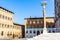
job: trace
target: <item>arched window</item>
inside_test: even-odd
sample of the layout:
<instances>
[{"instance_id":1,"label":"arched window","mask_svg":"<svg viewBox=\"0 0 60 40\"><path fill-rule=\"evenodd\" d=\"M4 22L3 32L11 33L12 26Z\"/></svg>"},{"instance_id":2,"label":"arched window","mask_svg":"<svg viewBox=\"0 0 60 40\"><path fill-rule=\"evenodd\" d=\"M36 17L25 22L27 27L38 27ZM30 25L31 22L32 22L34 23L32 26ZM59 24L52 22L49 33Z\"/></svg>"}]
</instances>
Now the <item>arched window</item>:
<instances>
[{"instance_id":1,"label":"arched window","mask_svg":"<svg viewBox=\"0 0 60 40\"><path fill-rule=\"evenodd\" d=\"M51 30L47 31L50 33L51 33Z\"/></svg>"},{"instance_id":2,"label":"arched window","mask_svg":"<svg viewBox=\"0 0 60 40\"><path fill-rule=\"evenodd\" d=\"M55 33L55 31L51 31L54 33Z\"/></svg>"},{"instance_id":3,"label":"arched window","mask_svg":"<svg viewBox=\"0 0 60 40\"><path fill-rule=\"evenodd\" d=\"M40 35L40 31L37 31L37 35Z\"/></svg>"},{"instance_id":4,"label":"arched window","mask_svg":"<svg viewBox=\"0 0 60 40\"><path fill-rule=\"evenodd\" d=\"M35 34L36 33L34 29L33 33Z\"/></svg>"},{"instance_id":5,"label":"arched window","mask_svg":"<svg viewBox=\"0 0 60 40\"><path fill-rule=\"evenodd\" d=\"M31 29L30 32L31 33L32 33Z\"/></svg>"},{"instance_id":6,"label":"arched window","mask_svg":"<svg viewBox=\"0 0 60 40\"><path fill-rule=\"evenodd\" d=\"M43 33L43 30L40 32Z\"/></svg>"},{"instance_id":7,"label":"arched window","mask_svg":"<svg viewBox=\"0 0 60 40\"><path fill-rule=\"evenodd\" d=\"M28 33L28 31L25 32Z\"/></svg>"}]
</instances>

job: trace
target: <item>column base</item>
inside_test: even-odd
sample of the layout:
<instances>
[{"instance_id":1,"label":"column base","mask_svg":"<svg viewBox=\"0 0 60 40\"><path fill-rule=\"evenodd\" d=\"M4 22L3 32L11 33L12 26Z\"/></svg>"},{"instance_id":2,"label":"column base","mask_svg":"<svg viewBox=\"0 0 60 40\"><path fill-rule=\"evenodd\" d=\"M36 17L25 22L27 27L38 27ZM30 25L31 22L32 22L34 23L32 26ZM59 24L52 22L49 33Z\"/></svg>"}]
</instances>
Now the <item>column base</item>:
<instances>
[{"instance_id":1,"label":"column base","mask_svg":"<svg viewBox=\"0 0 60 40\"><path fill-rule=\"evenodd\" d=\"M43 30L43 34L47 34L47 28L44 28Z\"/></svg>"}]
</instances>

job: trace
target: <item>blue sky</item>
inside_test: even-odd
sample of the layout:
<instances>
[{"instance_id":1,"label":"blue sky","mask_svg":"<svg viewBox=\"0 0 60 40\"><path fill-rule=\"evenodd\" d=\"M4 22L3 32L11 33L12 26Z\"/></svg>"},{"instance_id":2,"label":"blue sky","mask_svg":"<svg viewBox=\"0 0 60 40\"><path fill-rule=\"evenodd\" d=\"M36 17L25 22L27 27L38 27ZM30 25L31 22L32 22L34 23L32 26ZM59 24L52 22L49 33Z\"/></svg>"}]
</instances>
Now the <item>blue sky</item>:
<instances>
[{"instance_id":1,"label":"blue sky","mask_svg":"<svg viewBox=\"0 0 60 40\"><path fill-rule=\"evenodd\" d=\"M1 6L13 12L14 12L14 22L21 24L24 24L24 18L29 18L30 16L33 17L42 17L43 16L41 3L43 1L47 1L46 10L46 15L47 17L51 17L52 16L53 18L54 14L54 0L0 0L0 6Z\"/></svg>"}]
</instances>

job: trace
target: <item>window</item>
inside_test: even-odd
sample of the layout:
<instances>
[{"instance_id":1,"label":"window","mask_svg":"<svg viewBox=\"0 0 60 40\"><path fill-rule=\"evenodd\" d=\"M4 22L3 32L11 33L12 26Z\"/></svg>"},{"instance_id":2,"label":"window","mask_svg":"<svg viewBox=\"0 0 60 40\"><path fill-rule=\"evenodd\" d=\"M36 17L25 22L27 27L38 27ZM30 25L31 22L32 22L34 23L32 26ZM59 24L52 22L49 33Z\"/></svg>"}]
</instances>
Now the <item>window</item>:
<instances>
[{"instance_id":1,"label":"window","mask_svg":"<svg viewBox=\"0 0 60 40\"><path fill-rule=\"evenodd\" d=\"M3 18L4 20L4 15L2 16Z\"/></svg>"},{"instance_id":2,"label":"window","mask_svg":"<svg viewBox=\"0 0 60 40\"><path fill-rule=\"evenodd\" d=\"M12 21L12 18L11 19Z\"/></svg>"},{"instance_id":3,"label":"window","mask_svg":"<svg viewBox=\"0 0 60 40\"><path fill-rule=\"evenodd\" d=\"M13 27L14 29L14 26Z\"/></svg>"},{"instance_id":4,"label":"window","mask_svg":"<svg viewBox=\"0 0 60 40\"><path fill-rule=\"evenodd\" d=\"M43 33L43 30L40 32Z\"/></svg>"},{"instance_id":5,"label":"window","mask_svg":"<svg viewBox=\"0 0 60 40\"><path fill-rule=\"evenodd\" d=\"M34 30L33 33L36 33Z\"/></svg>"},{"instance_id":6,"label":"window","mask_svg":"<svg viewBox=\"0 0 60 40\"><path fill-rule=\"evenodd\" d=\"M9 36L9 32L8 30L7 36Z\"/></svg>"},{"instance_id":7,"label":"window","mask_svg":"<svg viewBox=\"0 0 60 40\"><path fill-rule=\"evenodd\" d=\"M40 22L43 23L42 19Z\"/></svg>"},{"instance_id":8,"label":"window","mask_svg":"<svg viewBox=\"0 0 60 40\"><path fill-rule=\"evenodd\" d=\"M51 33L51 30L47 31L50 33Z\"/></svg>"},{"instance_id":9,"label":"window","mask_svg":"<svg viewBox=\"0 0 60 40\"><path fill-rule=\"evenodd\" d=\"M2 28L4 25L5 24L2 24Z\"/></svg>"},{"instance_id":10,"label":"window","mask_svg":"<svg viewBox=\"0 0 60 40\"><path fill-rule=\"evenodd\" d=\"M3 30L1 33L2 37L3 35Z\"/></svg>"},{"instance_id":11,"label":"window","mask_svg":"<svg viewBox=\"0 0 60 40\"><path fill-rule=\"evenodd\" d=\"M55 33L55 31L52 32Z\"/></svg>"},{"instance_id":12,"label":"window","mask_svg":"<svg viewBox=\"0 0 60 40\"><path fill-rule=\"evenodd\" d=\"M8 20L11 20L9 18L8 16Z\"/></svg>"},{"instance_id":13,"label":"window","mask_svg":"<svg viewBox=\"0 0 60 40\"><path fill-rule=\"evenodd\" d=\"M12 25L9 26L12 28Z\"/></svg>"},{"instance_id":14,"label":"window","mask_svg":"<svg viewBox=\"0 0 60 40\"><path fill-rule=\"evenodd\" d=\"M40 19L39 23L43 23L42 19L41 21Z\"/></svg>"},{"instance_id":15,"label":"window","mask_svg":"<svg viewBox=\"0 0 60 40\"><path fill-rule=\"evenodd\" d=\"M5 19L7 19L7 16L5 16Z\"/></svg>"},{"instance_id":16,"label":"window","mask_svg":"<svg viewBox=\"0 0 60 40\"><path fill-rule=\"evenodd\" d=\"M37 21L34 22L37 24Z\"/></svg>"},{"instance_id":17,"label":"window","mask_svg":"<svg viewBox=\"0 0 60 40\"><path fill-rule=\"evenodd\" d=\"M30 24L32 24L32 21L30 21Z\"/></svg>"},{"instance_id":18,"label":"window","mask_svg":"<svg viewBox=\"0 0 60 40\"><path fill-rule=\"evenodd\" d=\"M31 29L30 32L31 33L32 33Z\"/></svg>"},{"instance_id":19,"label":"window","mask_svg":"<svg viewBox=\"0 0 60 40\"><path fill-rule=\"evenodd\" d=\"M1 19L1 15L0 13L0 17Z\"/></svg>"},{"instance_id":20,"label":"window","mask_svg":"<svg viewBox=\"0 0 60 40\"><path fill-rule=\"evenodd\" d=\"M5 26L6 28L6 23Z\"/></svg>"},{"instance_id":21,"label":"window","mask_svg":"<svg viewBox=\"0 0 60 40\"><path fill-rule=\"evenodd\" d=\"M28 31L25 32L28 33Z\"/></svg>"},{"instance_id":22,"label":"window","mask_svg":"<svg viewBox=\"0 0 60 40\"><path fill-rule=\"evenodd\" d=\"M40 35L40 31L37 31L37 35Z\"/></svg>"},{"instance_id":23,"label":"window","mask_svg":"<svg viewBox=\"0 0 60 40\"><path fill-rule=\"evenodd\" d=\"M16 29L16 26L15 27Z\"/></svg>"},{"instance_id":24,"label":"window","mask_svg":"<svg viewBox=\"0 0 60 40\"><path fill-rule=\"evenodd\" d=\"M2 27L2 24L0 22L0 27Z\"/></svg>"},{"instance_id":25,"label":"window","mask_svg":"<svg viewBox=\"0 0 60 40\"><path fill-rule=\"evenodd\" d=\"M39 24L39 20L37 20L38 25Z\"/></svg>"},{"instance_id":26,"label":"window","mask_svg":"<svg viewBox=\"0 0 60 40\"><path fill-rule=\"evenodd\" d=\"M35 21L32 22L35 24Z\"/></svg>"},{"instance_id":27,"label":"window","mask_svg":"<svg viewBox=\"0 0 60 40\"><path fill-rule=\"evenodd\" d=\"M9 25L6 26L9 28Z\"/></svg>"}]
</instances>

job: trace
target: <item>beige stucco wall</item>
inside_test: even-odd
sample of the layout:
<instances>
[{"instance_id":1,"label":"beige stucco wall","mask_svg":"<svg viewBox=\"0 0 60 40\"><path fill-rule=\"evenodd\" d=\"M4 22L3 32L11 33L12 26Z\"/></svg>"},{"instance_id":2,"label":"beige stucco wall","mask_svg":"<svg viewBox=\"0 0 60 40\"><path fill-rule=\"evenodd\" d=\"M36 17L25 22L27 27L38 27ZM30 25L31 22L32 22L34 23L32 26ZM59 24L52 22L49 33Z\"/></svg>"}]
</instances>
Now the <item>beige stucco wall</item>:
<instances>
[{"instance_id":1,"label":"beige stucco wall","mask_svg":"<svg viewBox=\"0 0 60 40\"><path fill-rule=\"evenodd\" d=\"M54 23L54 18L50 18L46 19L46 22L50 22Z\"/></svg>"},{"instance_id":2,"label":"beige stucco wall","mask_svg":"<svg viewBox=\"0 0 60 40\"><path fill-rule=\"evenodd\" d=\"M0 18L1 23L0 21L0 23L8 24L13 25L13 14L4 10L0 8L0 14L8 17L12 18L12 20L8 20Z\"/></svg>"},{"instance_id":3,"label":"beige stucco wall","mask_svg":"<svg viewBox=\"0 0 60 40\"><path fill-rule=\"evenodd\" d=\"M21 33L23 31L19 31L21 30L20 26L16 25L13 24L13 22L14 14L5 10L1 8L0 9L0 16L1 14L0 23L0 36L4 36L6 38L13 38L13 33L14 35L14 39L15 37L18 38L21 36L22 36ZM12 18L12 20L10 20L3 18L3 14L5 18L5 16L6 16L10 18ZM2 33L3 30L3 35L1 35ZM9 26L10 27L7 26L8 24ZM3 25L3 26L2 27L2 25ZM5 27L5 25L6 25L6 26ZM11 27L11 25L12 25L12 26Z\"/></svg>"}]
</instances>

